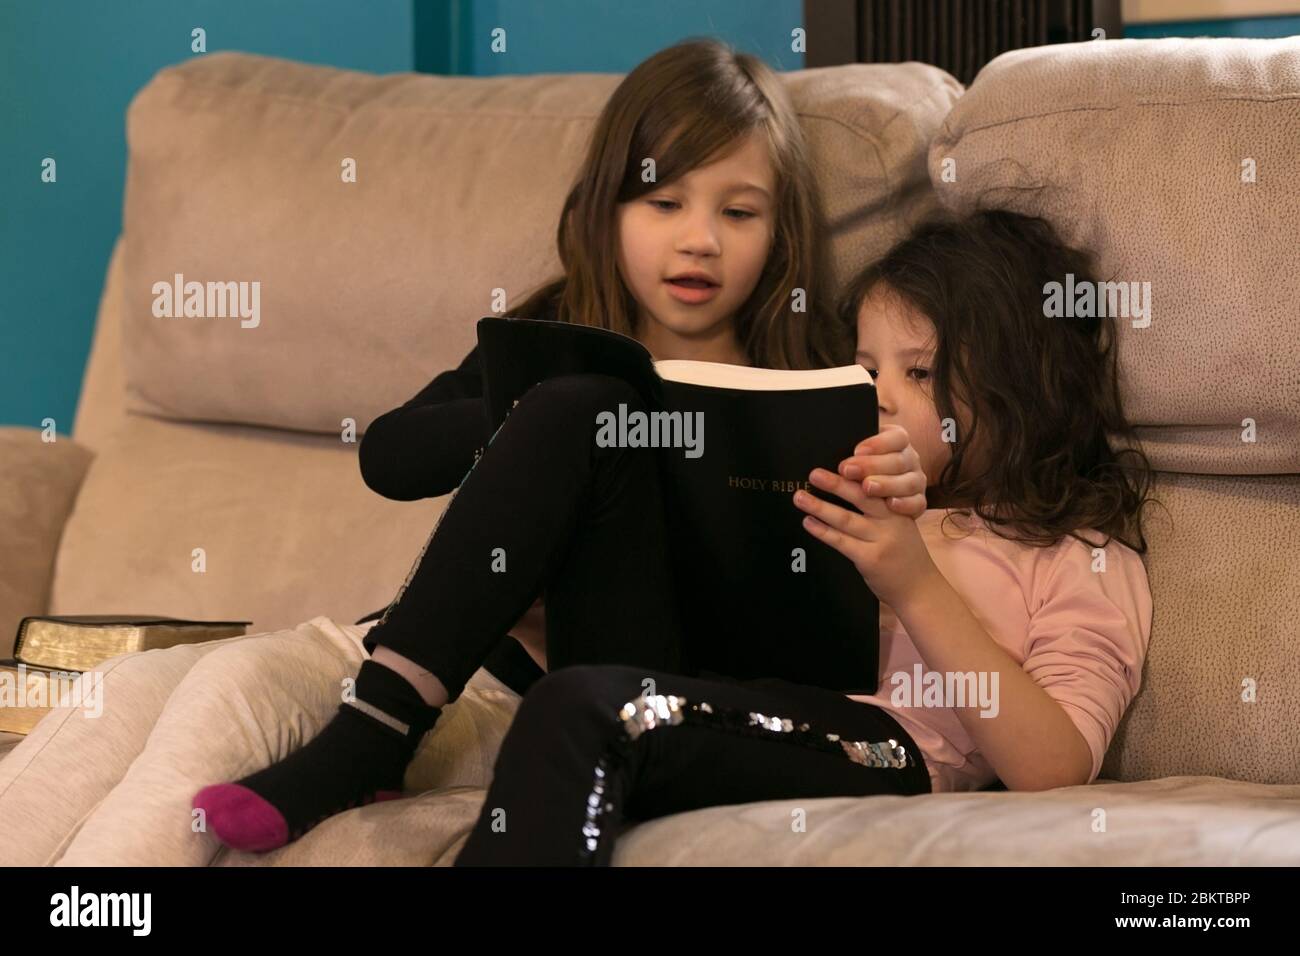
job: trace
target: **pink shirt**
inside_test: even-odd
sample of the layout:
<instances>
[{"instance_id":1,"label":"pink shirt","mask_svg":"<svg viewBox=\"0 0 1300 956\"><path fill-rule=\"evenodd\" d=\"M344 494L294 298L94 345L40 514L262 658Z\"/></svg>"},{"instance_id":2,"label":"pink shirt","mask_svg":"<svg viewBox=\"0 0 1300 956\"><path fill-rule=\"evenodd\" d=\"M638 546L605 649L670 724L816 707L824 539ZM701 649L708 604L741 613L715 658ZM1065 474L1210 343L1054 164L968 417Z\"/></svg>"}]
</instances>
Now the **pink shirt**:
<instances>
[{"instance_id":1,"label":"pink shirt","mask_svg":"<svg viewBox=\"0 0 1300 956\"><path fill-rule=\"evenodd\" d=\"M1151 626L1152 602L1142 556L1114 539L1104 549L1104 572L1088 546L1068 535L1047 549L1005 540L992 532L980 518L955 515L939 530L945 509L928 509L916 522L934 562L993 639L1061 706L1087 742L1093 758L1089 782L1097 778L1106 749L1127 706L1138 689ZM992 783L998 776L980 754L951 706L932 706L942 700L922 697L926 670L918 652L892 610L882 602L880 624L881 682L875 695L847 695L884 708L912 735L929 767L934 792L978 790ZM1100 544L1106 536L1086 530L1083 535ZM993 689L986 674L985 691Z\"/></svg>"}]
</instances>

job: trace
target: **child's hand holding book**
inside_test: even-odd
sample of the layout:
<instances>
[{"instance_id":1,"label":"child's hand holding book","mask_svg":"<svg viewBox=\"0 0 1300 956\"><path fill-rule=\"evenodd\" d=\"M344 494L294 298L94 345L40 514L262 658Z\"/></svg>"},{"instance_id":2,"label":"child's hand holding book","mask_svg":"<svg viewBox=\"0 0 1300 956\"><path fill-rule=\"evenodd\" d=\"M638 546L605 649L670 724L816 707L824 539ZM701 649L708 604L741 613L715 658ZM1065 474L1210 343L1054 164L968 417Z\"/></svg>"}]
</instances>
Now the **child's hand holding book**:
<instances>
[{"instance_id":1,"label":"child's hand holding book","mask_svg":"<svg viewBox=\"0 0 1300 956\"><path fill-rule=\"evenodd\" d=\"M927 506L926 497L927 477L922 470L919 455L910 443L910 439L904 427L894 424L885 424L879 433L861 442L855 450L855 455L839 463L838 473L847 479L858 481L866 495L885 499L886 503L894 513L915 518L924 512Z\"/></svg>"},{"instance_id":2,"label":"child's hand holding book","mask_svg":"<svg viewBox=\"0 0 1300 956\"><path fill-rule=\"evenodd\" d=\"M886 425L887 430L860 444L856 450L862 452L841 464L841 472L858 469L856 479L817 468L809 475L812 484L845 500L851 507L841 507L799 490L794 496L794 504L807 514L803 525L809 532L851 560L873 593L883 602L896 609L913 589L924 587L937 571L914 519L924 508L925 477L904 428ZM879 499L893 496L894 490L907 507L900 509ZM914 509L917 496L923 504L919 512ZM875 485L871 494L865 489L869 481ZM899 450L882 452L882 447Z\"/></svg>"}]
</instances>

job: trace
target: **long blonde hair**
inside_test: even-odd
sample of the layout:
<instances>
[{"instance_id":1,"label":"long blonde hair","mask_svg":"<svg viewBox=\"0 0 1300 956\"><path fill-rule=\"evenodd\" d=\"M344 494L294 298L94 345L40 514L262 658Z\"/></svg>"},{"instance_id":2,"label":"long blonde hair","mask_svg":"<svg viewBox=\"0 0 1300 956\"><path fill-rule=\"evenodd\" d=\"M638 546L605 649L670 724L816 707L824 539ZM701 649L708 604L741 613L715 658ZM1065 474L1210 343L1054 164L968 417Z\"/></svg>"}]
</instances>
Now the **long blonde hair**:
<instances>
[{"instance_id":1,"label":"long blonde hair","mask_svg":"<svg viewBox=\"0 0 1300 956\"><path fill-rule=\"evenodd\" d=\"M776 368L815 368L852 362L853 341L834 320L834 302L827 296L821 238L826 233L801 129L783 82L762 60L713 39L689 39L662 50L635 67L618 86L598 117L584 162L565 201L557 233L557 246L565 274L536 289L512 314L531 318L551 309L559 320L635 335L636 302L617 271L617 204L631 201L731 152L756 131L766 143L776 177L774 237L768 258L754 290L735 315L737 340L754 365ZM642 181L642 161L655 160L655 182ZM795 290L803 290L806 311L794 311Z\"/></svg>"}]
</instances>

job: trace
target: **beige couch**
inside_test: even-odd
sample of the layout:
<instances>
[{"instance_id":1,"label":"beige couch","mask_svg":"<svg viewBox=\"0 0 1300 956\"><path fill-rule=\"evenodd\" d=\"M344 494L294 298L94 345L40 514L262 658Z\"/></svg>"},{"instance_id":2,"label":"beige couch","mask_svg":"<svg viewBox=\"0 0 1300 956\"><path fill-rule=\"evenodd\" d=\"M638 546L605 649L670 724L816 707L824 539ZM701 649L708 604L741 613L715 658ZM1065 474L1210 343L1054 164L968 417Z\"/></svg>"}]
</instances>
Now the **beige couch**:
<instances>
[{"instance_id":1,"label":"beige couch","mask_svg":"<svg viewBox=\"0 0 1300 956\"><path fill-rule=\"evenodd\" d=\"M363 659L357 618L391 600L446 501L388 502L363 486L355 459L357 431L463 357L497 287L513 302L558 268L552 229L570 176L615 75L453 78L406 74L379 77L235 53L215 53L160 72L131 103L124 229L111 258L74 435L48 443L32 429L0 429L0 634L10 634L21 614L142 612L255 621L249 637L118 657L104 665L103 716L57 709L0 761L0 861L15 864L449 864L474 818L518 697L482 670L425 742L406 778L410 799L351 810L265 857L227 853L190 827L189 798L201 784L249 773L303 743L333 714L339 684ZM786 74L809 138L827 206L836 286L938 202L962 210L984 203L1049 216L1068 238L1096 249L1108 277L1152 282L1155 307L1149 328L1121 327L1127 404L1161 477L1147 560L1156 613L1143 684L1093 785L1032 794L999 792L764 802L690 812L635 826L617 846L616 864L1271 864L1300 862L1300 664L1296 653L1300 554L1300 270L1295 269L1300 202L1300 41L1107 41L1018 51L991 63L967 92L943 72L919 64L847 66ZM154 317L153 282L185 280L260 282L259 319ZM793 808L807 809L807 832L792 832ZM356 183L342 180L344 160L356 160Z\"/></svg>"}]
</instances>

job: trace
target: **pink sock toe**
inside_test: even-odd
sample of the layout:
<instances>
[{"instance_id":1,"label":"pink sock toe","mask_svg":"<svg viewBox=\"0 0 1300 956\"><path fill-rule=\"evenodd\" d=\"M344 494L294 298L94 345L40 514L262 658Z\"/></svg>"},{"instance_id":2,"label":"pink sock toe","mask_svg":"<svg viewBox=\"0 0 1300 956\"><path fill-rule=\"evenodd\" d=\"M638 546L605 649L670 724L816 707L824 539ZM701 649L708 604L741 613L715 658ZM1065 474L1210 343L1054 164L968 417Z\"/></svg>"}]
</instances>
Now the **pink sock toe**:
<instances>
[{"instance_id":1,"label":"pink sock toe","mask_svg":"<svg viewBox=\"0 0 1300 956\"><path fill-rule=\"evenodd\" d=\"M231 848L242 851L262 852L280 847L288 843L288 825L281 813L270 803L253 791L239 784L225 783L203 787L194 797L191 807L204 810L208 827L222 843Z\"/></svg>"}]
</instances>

